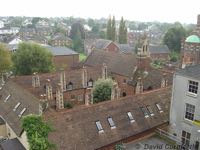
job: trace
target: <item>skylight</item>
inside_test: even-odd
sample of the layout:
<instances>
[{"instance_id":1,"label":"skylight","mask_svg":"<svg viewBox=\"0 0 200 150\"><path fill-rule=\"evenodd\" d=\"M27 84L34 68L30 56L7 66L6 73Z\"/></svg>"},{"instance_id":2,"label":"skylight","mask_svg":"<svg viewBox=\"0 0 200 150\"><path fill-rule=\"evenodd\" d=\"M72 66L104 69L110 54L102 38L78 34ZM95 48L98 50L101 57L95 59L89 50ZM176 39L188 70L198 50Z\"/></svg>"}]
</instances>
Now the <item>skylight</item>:
<instances>
[{"instance_id":1,"label":"skylight","mask_svg":"<svg viewBox=\"0 0 200 150\"><path fill-rule=\"evenodd\" d=\"M99 133L103 133L104 131L102 126L100 122L101 121L96 121L96 126Z\"/></svg>"},{"instance_id":2,"label":"skylight","mask_svg":"<svg viewBox=\"0 0 200 150\"><path fill-rule=\"evenodd\" d=\"M2 90L2 87L0 87L0 90Z\"/></svg>"},{"instance_id":3,"label":"skylight","mask_svg":"<svg viewBox=\"0 0 200 150\"><path fill-rule=\"evenodd\" d=\"M112 118L110 117L108 117L108 121L111 128L112 129L116 128L116 127Z\"/></svg>"},{"instance_id":4,"label":"skylight","mask_svg":"<svg viewBox=\"0 0 200 150\"><path fill-rule=\"evenodd\" d=\"M11 95L10 94L5 98L4 102L7 102Z\"/></svg>"},{"instance_id":5,"label":"skylight","mask_svg":"<svg viewBox=\"0 0 200 150\"><path fill-rule=\"evenodd\" d=\"M17 111L16 110L20 105L22 103L18 102L15 106L13 110L13 111Z\"/></svg>"},{"instance_id":6,"label":"skylight","mask_svg":"<svg viewBox=\"0 0 200 150\"><path fill-rule=\"evenodd\" d=\"M131 112L127 112L127 114L131 123L136 121L135 120L133 117Z\"/></svg>"},{"instance_id":7,"label":"skylight","mask_svg":"<svg viewBox=\"0 0 200 150\"><path fill-rule=\"evenodd\" d=\"M147 117L148 119L149 115L147 109L145 107L141 107L141 109L146 119Z\"/></svg>"},{"instance_id":8,"label":"skylight","mask_svg":"<svg viewBox=\"0 0 200 150\"><path fill-rule=\"evenodd\" d=\"M164 112L163 111L162 108L159 103L157 103L155 104L160 113Z\"/></svg>"},{"instance_id":9,"label":"skylight","mask_svg":"<svg viewBox=\"0 0 200 150\"><path fill-rule=\"evenodd\" d=\"M154 114L152 108L149 106L147 106L147 109L150 115L153 116L154 116Z\"/></svg>"},{"instance_id":10,"label":"skylight","mask_svg":"<svg viewBox=\"0 0 200 150\"><path fill-rule=\"evenodd\" d=\"M18 116L21 117L26 110L28 108L23 108L23 109Z\"/></svg>"}]
</instances>

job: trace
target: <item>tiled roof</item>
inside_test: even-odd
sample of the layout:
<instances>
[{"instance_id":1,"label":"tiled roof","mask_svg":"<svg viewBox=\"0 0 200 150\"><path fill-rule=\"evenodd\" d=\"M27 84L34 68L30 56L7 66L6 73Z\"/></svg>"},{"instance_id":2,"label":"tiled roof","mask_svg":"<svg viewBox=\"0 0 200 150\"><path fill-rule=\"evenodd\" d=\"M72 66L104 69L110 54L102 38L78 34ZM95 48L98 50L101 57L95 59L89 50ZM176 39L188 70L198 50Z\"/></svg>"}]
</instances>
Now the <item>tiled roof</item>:
<instances>
[{"instance_id":1,"label":"tiled roof","mask_svg":"<svg viewBox=\"0 0 200 150\"><path fill-rule=\"evenodd\" d=\"M168 53L169 54L170 53L169 48L165 45L149 45L149 50L151 54L157 53L155 54L160 53Z\"/></svg>"},{"instance_id":2,"label":"tiled roof","mask_svg":"<svg viewBox=\"0 0 200 150\"><path fill-rule=\"evenodd\" d=\"M13 138L15 139L10 139L5 141L1 143L0 144L0 150L26 150L24 147L17 138Z\"/></svg>"},{"instance_id":3,"label":"tiled roof","mask_svg":"<svg viewBox=\"0 0 200 150\"><path fill-rule=\"evenodd\" d=\"M71 110L58 112L52 109L44 113L44 119L51 122L55 131L51 133L48 138L56 144L59 150L72 150L76 149L87 150L93 150L135 135L143 132L167 122L168 122L169 118L169 112L171 93L171 88L165 88L160 90L159 90L128 97L122 99L104 102L97 104L91 105L87 107L85 106L75 108ZM153 116L149 115L146 119L140 107L150 106L154 114ZM104 131L103 133L99 133L95 124L96 121L100 121L101 124ZM116 127L117 128L112 129L109 125L107 118L111 117ZM127 112L131 112L131 113L135 120L135 122L131 123L128 117ZM155 104L159 103L163 111L161 114Z\"/></svg>"},{"instance_id":4,"label":"tiled roof","mask_svg":"<svg viewBox=\"0 0 200 150\"><path fill-rule=\"evenodd\" d=\"M97 49L104 49L108 44L112 42L111 40L102 39L98 39L98 41L97 39L93 45L93 47L95 47Z\"/></svg>"},{"instance_id":5,"label":"tiled roof","mask_svg":"<svg viewBox=\"0 0 200 150\"><path fill-rule=\"evenodd\" d=\"M65 47L57 47L47 46L43 46L46 48L55 56L64 55L73 55L78 54L78 53L69 48Z\"/></svg>"},{"instance_id":6,"label":"tiled roof","mask_svg":"<svg viewBox=\"0 0 200 150\"><path fill-rule=\"evenodd\" d=\"M126 76L132 76L134 70L137 65L137 59L135 55L129 55L117 53L113 53L101 50L93 50L88 57L85 62L85 65L88 66L93 66L93 67L101 65L104 63L108 66L108 70L114 73Z\"/></svg>"},{"instance_id":7,"label":"tiled roof","mask_svg":"<svg viewBox=\"0 0 200 150\"><path fill-rule=\"evenodd\" d=\"M21 118L18 116L23 109L26 108L26 110L23 115L34 114L39 114L39 101L31 94L21 87L15 83L11 81L8 81L2 88L0 91L0 115L5 119L8 124L18 136L20 135L22 131L21 124ZM19 107L14 112L13 110L18 103L20 103ZM8 98L7 101L6 100L5 102L6 98ZM10 94L10 98L9 96Z\"/></svg>"},{"instance_id":8,"label":"tiled roof","mask_svg":"<svg viewBox=\"0 0 200 150\"><path fill-rule=\"evenodd\" d=\"M200 80L200 64L196 64L198 65L194 65L188 66L183 69L178 70L176 73L176 74L189 77L190 79L190 77L195 79Z\"/></svg>"},{"instance_id":9,"label":"tiled roof","mask_svg":"<svg viewBox=\"0 0 200 150\"><path fill-rule=\"evenodd\" d=\"M118 45L120 52L125 53L134 53L134 47L131 47L130 44L118 44Z\"/></svg>"}]
</instances>

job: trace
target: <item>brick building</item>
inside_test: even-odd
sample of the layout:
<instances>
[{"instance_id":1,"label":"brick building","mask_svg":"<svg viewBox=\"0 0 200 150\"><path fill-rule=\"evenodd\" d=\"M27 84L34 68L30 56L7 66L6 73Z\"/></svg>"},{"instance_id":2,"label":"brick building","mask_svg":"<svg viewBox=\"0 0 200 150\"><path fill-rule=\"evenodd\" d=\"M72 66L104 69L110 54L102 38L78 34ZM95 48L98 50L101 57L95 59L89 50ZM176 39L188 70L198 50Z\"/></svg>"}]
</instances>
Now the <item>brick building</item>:
<instances>
[{"instance_id":1,"label":"brick building","mask_svg":"<svg viewBox=\"0 0 200 150\"><path fill-rule=\"evenodd\" d=\"M195 29L191 34L191 35L184 40L182 41L181 50L181 68L186 68L184 67L190 65L195 64L199 64L200 62L200 15L198 15L196 28Z\"/></svg>"}]
</instances>

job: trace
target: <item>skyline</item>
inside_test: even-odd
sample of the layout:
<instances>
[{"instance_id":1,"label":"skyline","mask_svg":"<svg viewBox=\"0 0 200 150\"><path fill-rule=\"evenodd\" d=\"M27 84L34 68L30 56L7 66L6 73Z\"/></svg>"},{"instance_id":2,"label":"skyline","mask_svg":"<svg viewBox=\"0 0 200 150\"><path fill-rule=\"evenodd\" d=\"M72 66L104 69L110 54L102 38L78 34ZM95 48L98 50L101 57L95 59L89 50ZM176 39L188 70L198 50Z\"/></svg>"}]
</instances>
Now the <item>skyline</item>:
<instances>
[{"instance_id":1,"label":"skyline","mask_svg":"<svg viewBox=\"0 0 200 150\"><path fill-rule=\"evenodd\" d=\"M45 0L40 1L38 0L28 0L30 1L22 0L18 1L10 0L0 2L4 6L10 6L8 7L2 7L0 10L0 16L16 16L39 17L71 17L69 16L84 18L92 18L94 19L107 18L111 15L114 15L118 21L122 15L126 20L148 22L155 21L172 23L178 21L182 23L191 23L196 24L197 16L200 12L199 5L200 7L200 1L196 0L191 0L189 5L187 1L175 0L177 1L170 0L166 1L156 0L147 1L149 0L139 0L141 1L132 0L116 1L112 0L106 1L107 0L102 0L99 2L95 2L91 0L86 0L82 1L78 0L69 1L59 0L53 0L49 1Z\"/></svg>"}]
</instances>

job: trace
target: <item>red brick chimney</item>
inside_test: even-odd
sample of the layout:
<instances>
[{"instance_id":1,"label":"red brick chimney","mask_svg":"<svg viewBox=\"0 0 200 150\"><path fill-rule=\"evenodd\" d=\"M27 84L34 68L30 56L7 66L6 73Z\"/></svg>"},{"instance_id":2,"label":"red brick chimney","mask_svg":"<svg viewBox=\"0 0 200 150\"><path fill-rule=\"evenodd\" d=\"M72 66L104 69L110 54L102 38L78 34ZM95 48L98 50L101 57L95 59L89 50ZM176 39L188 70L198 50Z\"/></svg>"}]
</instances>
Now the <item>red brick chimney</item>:
<instances>
[{"instance_id":1,"label":"red brick chimney","mask_svg":"<svg viewBox=\"0 0 200 150\"><path fill-rule=\"evenodd\" d=\"M61 90L64 91L66 91L66 82L65 71L63 70L61 70L60 77Z\"/></svg>"},{"instance_id":2,"label":"red brick chimney","mask_svg":"<svg viewBox=\"0 0 200 150\"><path fill-rule=\"evenodd\" d=\"M87 87L87 70L85 66L83 66L82 71L82 85L84 88Z\"/></svg>"},{"instance_id":3,"label":"red brick chimney","mask_svg":"<svg viewBox=\"0 0 200 150\"><path fill-rule=\"evenodd\" d=\"M53 98L52 85L51 87L50 79L47 79L46 82L46 94L47 100L52 100Z\"/></svg>"},{"instance_id":4,"label":"red brick chimney","mask_svg":"<svg viewBox=\"0 0 200 150\"><path fill-rule=\"evenodd\" d=\"M107 78L107 66L104 62L102 68L102 78L105 79Z\"/></svg>"},{"instance_id":5,"label":"red brick chimney","mask_svg":"<svg viewBox=\"0 0 200 150\"><path fill-rule=\"evenodd\" d=\"M56 93L56 109L59 110L64 108L64 104L63 95L62 87L60 86L63 86L59 83L57 86Z\"/></svg>"},{"instance_id":6,"label":"red brick chimney","mask_svg":"<svg viewBox=\"0 0 200 150\"><path fill-rule=\"evenodd\" d=\"M161 81L161 88L163 88L167 86L168 85L168 81L166 75L166 73L164 73L162 78Z\"/></svg>"},{"instance_id":7,"label":"red brick chimney","mask_svg":"<svg viewBox=\"0 0 200 150\"><path fill-rule=\"evenodd\" d=\"M32 81L32 86L35 88L40 86L40 79L38 74L37 73L36 71L34 74L33 72Z\"/></svg>"},{"instance_id":8,"label":"red brick chimney","mask_svg":"<svg viewBox=\"0 0 200 150\"><path fill-rule=\"evenodd\" d=\"M138 94L143 92L143 85L141 77L139 77L137 82L136 87L135 93Z\"/></svg>"},{"instance_id":9,"label":"red brick chimney","mask_svg":"<svg viewBox=\"0 0 200 150\"><path fill-rule=\"evenodd\" d=\"M85 94L85 105L93 104L93 99L92 88L87 88Z\"/></svg>"}]
</instances>

